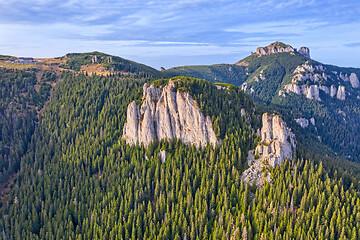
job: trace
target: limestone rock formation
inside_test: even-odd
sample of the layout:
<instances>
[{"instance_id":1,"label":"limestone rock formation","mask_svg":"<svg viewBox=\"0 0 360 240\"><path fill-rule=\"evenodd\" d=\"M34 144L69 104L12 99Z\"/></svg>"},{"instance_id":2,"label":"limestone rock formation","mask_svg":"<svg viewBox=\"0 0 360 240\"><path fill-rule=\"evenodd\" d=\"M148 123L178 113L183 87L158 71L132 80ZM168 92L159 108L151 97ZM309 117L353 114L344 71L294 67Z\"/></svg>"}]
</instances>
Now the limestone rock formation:
<instances>
[{"instance_id":1,"label":"limestone rock formation","mask_svg":"<svg viewBox=\"0 0 360 240\"><path fill-rule=\"evenodd\" d=\"M302 127L303 128L305 128L309 126L309 120L308 120L305 118L297 118L299 119L295 119L296 123Z\"/></svg>"},{"instance_id":2,"label":"limestone rock formation","mask_svg":"<svg viewBox=\"0 0 360 240\"><path fill-rule=\"evenodd\" d=\"M345 100L345 87L343 86L339 86L337 92L337 98L340 100Z\"/></svg>"},{"instance_id":3,"label":"limestone rock formation","mask_svg":"<svg viewBox=\"0 0 360 240\"><path fill-rule=\"evenodd\" d=\"M276 41L278 42L273 43L266 47L258 47L256 50L255 54L260 55L264 55L276 53L287 52L294 52L295 50L290 45L286 45L283 43Z\"/></svg>"},{"instance_id":4,"label":"limestone rock formation","mask_svg":"<svg viewBox=\"0 0 360 240\"><path fill-rule=\"evenodd\" d=\"M255 151L249 151L248 159L249 169L245 170L242 177L245 182L255 183L257 187L261 187L265 181L271 181L267 168L271 166L272 167L282 164L285 159L289 158L291 161L296 147L295 136L287 126L285 122L277 115L265 113L262 118L261 141L256 148Z\"/></svg>"},{"instance_id":5,"label":"limestone rock formation","mask_svg":"<svg viewBox=\"0 0 360 240\"><path fill-rule=\"evenodd\" d=\"M325 93L329 95L330 93L330 91L328 87L326 86L321 85L319 86L320 90L324 91Z\"/></svg>"},{"instance_id":6,"label":"limestone rock formation","mask_svg":"<svg viewBox=\"0 0 360 240\"><path fill-rule=\"evenodd\" d=\"M337 92L337 89L333 84L330 89L330 96L332 97L336 96Z\"/></svg>"},{"instance_id":7,"label":"limestone rock formation","mask_svg":"<svg viewBox=\"0 0 360 240\"><path fill-rule=\"evenodd\" d=\"M340 79L341 79L346 82L350 81L350 79L348 75L347 74L343 74L341 71L339 75Z\"/></svg>"},{"instance_id":8,"label":"limestone rock formation","mask_svg":"<svg viewBox=\"0 0 360 240\"><path fill-rule=\"evenodd\" d=\"M356 74L355 73L351 73L350 78L350 82L353 88L359 88L360 84L359 85L359 80Z\"/></svg>"},{"instance_id":9,"label":"limestone rock formation","mask_svg":"<svg viewBox=\"0 0 360 240\"><path fill-rule=\"evenodd\" d=\"M317 85L312 85L310 86L306 86L304 89L304 93L308 99L313 99L319 101L320 101L319 92L319 86Z\"/></svg>"},{"instance_id":10,"label":"limestone rock formation","mask_svg":"<svg viewBox=\"0 0 360 240\"><path fill-rule=\"evenodd\" d=\"M147 146L154 140L168 139L169 140L176 138L188 145L193 144L198 148L205 146L208 142L214 146L219 144L213 129L211 120L209 116L203 116L197 103L187 92L174 91L175 81L169 81L168 86L157 88L153 85L144 84L143 89L143 102L140 109L135 102L130 103L127 110L127 120L123 130L123 139L130 145L139 144L143 144Z\"/></svg>"},{"instance_id":11,"label":"limestone rock formation","mask_svg":"<svg viewBox=\"0 0 360 240\"><path fill-rule=\"evenodd\" d=\"M285 86L285 89L287 93L292 92L298 95L300 95L302 92L302 90L298 85L294 84L289 84Z\"/></svg>"},{"instance_id":12,"label":"limestone rock formation","mask_svg":"<svg viewBox=\"0 0 360 240\"><path fill-rule=\"evenodd\" d=\"M325 73L326 68L322 65L315 65L315 66L308 61L307 61L303 64L298 66L294 71L294 75L292 79L292 83L296 83L304 81L309 80L313 82L318 82L324 79L325 81L327 80L329 76Z\"/></svg>"},{"instance_id":13,"label":"limestone rock formation","mask_svg":"<svg viewBox=\"0 0 360 240\"><path fill-rule=\"evenodd\" d=\"M299 53L306 57L310 58L310 52L309 48L305 47L301 47L298 51Z\"/></svg>"},{"instance_id":14,"label":"limestone rock formation","mask_svg":"<svg viewBox=\"0 0 360 240\"><path fill-rule=\"evenodd\" d=\"M306 96L306 98L311 99L318 100L316 101L321 101L320 97L319 96L319 86L317 85L309 85L311 86L304 85L300 86L296 84L287 84L289 85L285 85L284 89L285 89L287 93L292 92L298 95L302 94Z\"/></svg>"}]
</instances>

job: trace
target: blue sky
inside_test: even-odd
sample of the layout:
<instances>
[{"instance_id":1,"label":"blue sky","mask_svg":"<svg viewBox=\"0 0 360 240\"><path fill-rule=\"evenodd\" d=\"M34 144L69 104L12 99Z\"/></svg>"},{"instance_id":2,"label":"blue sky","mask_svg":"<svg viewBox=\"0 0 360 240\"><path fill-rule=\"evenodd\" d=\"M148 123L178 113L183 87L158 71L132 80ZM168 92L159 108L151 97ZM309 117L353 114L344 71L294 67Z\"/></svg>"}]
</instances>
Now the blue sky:
<instances>
[{"instance_id":1,"label":"blue sky","mask_svg":"<svg viewBox=\"0 0 360 240\"><path fill-rule=\"evenodd\" d=\"M360 1L354 0L345 1L337 0L320 1L308 0L266 0L262 1L198 0L182 0L178 1L164 0L143 1L135 0L102 0L0 0L0 54L20 56L47 57L61 56L69 52L99 51L123 57L158 68L162 65L166 68L182 65L225 63L233 63L248 55L258 47L279 40L298 48L302 46L309 46L313 59L326 63L342 66L360 67Z\"/></svg>"}]
</instances>

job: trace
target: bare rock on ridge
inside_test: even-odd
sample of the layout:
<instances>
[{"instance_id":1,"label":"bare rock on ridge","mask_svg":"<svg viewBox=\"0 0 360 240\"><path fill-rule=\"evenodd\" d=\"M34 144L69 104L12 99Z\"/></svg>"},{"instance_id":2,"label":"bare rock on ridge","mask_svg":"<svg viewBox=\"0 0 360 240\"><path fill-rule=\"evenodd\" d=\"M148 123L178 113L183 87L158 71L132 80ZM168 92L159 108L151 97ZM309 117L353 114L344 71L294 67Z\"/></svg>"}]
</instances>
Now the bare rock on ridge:
<instances>
[{"instance_id":1,"label":"bare rock on ridge","mask_svg":"<svg viewBox=\"0 0 360 240\"><path fill-rule=\"evenodd\" d=\"M218 145L218 141L215 134L210 117L202 114L196 101L186 92L174 91L175 82L170 80L167 86L158 88L153 85L144 84L143 89L143 102L140 109L135 102L130 103L127 110L127 121L124 126L123 137L127 144L134 145L138 145L143 144L147 146L154 140L168 139L169 140L176 138L188 145L193 144L198 148L206 146L208 142L214 146Z\"/></svg>"},{"instance_id":2,"label":"bare rock on ridge","mask_svg":"<svg viewBox=\"0 0 360 240\"><path fill-rule=\"evenodd\" d=\"M340 85L338 88L337 93L337 98L340 100L345 100L345 87Z\"/></svg>"},{"instance_id":3,"label":"bare rock on ridge","mask_svg":"<svg viewBox=\"0 0 360 240\"><path fill-rule=\"evenodd\" d=\"M244 182L255 183L257 187L261 187L267 181L271 181L270 175L268 169L270 167L274 167L283 163L286 158L292 159L296 146L295 136L287 126L285 122L277 115L264 113L262 118L261 141L254 151L249 151L248 160L249 167L242 175Z\"/></svg>"},{"instance_id":4,"label":"bare rock on ridge","mask_svg":"<svg viewBox=\"0 0 360 240\"><path fill-rule=\"evenodd\" d=\"M264 55L276 53L287 52L293 52L295 51L294 48L289 45L287 45L281 42L277 41L278 42L275 42L266 47L259 47L257 48L255 53L258 55Z\"/></svg>"},{"instance_id":5,"label":"bare rock on ridge","mask_svg":"<svg viewBox=\"0 0 360 240\"><path fill-rule=\"evenodd\" d=\"M356 74L355 73L351 73L350 78L350 82L353 88L358 88L360 87L359 80Z\"/></svg>"},{"instance_id":6,"label":"bare rock on ridge","mask_svg":"<svg viewBox=\"0 0 360 240\"><path fill-rule=\"evenodd\" d=\"M299 51L298 49L298 53L299 53L306 57L310 58L310 52L309 48L305 47L300 47Z\"/></svg>"}]
</instances>

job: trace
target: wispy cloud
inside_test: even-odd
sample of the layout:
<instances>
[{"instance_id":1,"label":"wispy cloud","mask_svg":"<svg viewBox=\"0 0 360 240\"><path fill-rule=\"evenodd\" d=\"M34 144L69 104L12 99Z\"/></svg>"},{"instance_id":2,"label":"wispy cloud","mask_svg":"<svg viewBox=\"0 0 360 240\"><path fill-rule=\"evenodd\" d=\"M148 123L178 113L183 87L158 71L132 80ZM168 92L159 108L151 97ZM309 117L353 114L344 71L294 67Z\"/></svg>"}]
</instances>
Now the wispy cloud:
<instances>
[{"instance_id":1,"label":"wispy cloud","mask_svg":"<svg viewBox=\"0 0 360 240\"><path fill-rule=\"evenodd\" d=\"M145 59L153 61L157 64L164 58L168 63L170 58L179 59L178 65L185 65L184 60L189 61L192 55L196 61L202 60L208 63L209 59L215 60L217 55L220 60L213 63L229 60L228 56L241 58L260 45L264 45L276 40L281 40L293 45L307 45L316 51L314 55L324 59L331 54L326 49L330 47L340 49L345 53L347 48L358 49L357 56L360 56L360 49L354 39L360 39L358 28L360 25L357 21L360 10L360 2L353 0L343 2L336 0L221 0L124 0L62 0L0 0L0 49L1 53L50 57L72 51L100 50L137 60ZM339 51L334 61L343 62L350 61ZM354 63L359 59L353 57Z\"/></svg>"}]
</instances>

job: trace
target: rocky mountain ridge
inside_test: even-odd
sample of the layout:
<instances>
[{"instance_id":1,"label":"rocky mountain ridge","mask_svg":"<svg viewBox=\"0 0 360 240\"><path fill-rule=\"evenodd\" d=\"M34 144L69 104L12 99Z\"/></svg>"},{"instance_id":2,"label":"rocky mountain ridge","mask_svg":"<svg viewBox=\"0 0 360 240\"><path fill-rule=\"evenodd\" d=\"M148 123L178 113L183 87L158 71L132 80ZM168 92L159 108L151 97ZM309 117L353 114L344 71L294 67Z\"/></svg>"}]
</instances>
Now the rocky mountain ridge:
<instances>
[{"instance_id":1,"label":"rocky mountain ridge","mask_svg":"<svg viewBox=\"0 0 360 240\"><path fill-rule=\"evenodd\" d=\"M143 102L140 108L135 102L130 103L127 110L127 120L123 130L123 138L127 144L134 145L138 145L143 144L147 146L154 140L159 140L166 139L171 140L176 138L188 145L195 145L197 148L206 146L209 143L215 146L219 143L213 129L211 120L209 116L204 116L200 110L197 102L187 92L183 92L179 90L175 91L175 81L170 81L166 86L158 88L153 85L144 84L143 89Z\"/></svg>"},{"instance_id":2,"label":"rocky mountain ridge","mask_svg":"<svg viewBox=\"0 0 360 240\"><path fill-rule=\"evenodd\" d=\"M357 74L352 72L350 74L334 71L329 72L326 67L321 64L317 64L311 63L308 61L303 64L299 66L294 70L292 79L290 83L284 86L284 89L279 91L279 95L285 97L287 92L288 93L292 92L298 95L302 94L306 96L306 98L321 101L320 94L319 95L320 90L331 97L331 98L335 97L340 100L344 101L346 97L352 94L356 95L358 100L360 97L360 93L358 89L360 87L359 80Z\"/></svg>"},{"instance_id":3,"label":"rocky mountain ridge","mask_svg":"<svg viewBox=\"0 0 360 240\"><path fill-rule=\"evenodd\" d=\"M258 47L256 50L255 54L260 56L265 55L279 53L288 52L294 54L292 53L297 52L304 56L308 58L310 58L310 52L309 48L305 47L301 47L298 51L294 48L291 46L278 41L275 42L265 47Z\"/></svg>"},{"instance_id":4,"label":"rocky mountain ridge","mask_svg":"<svg viewBox=\"0 0 360 240\"><path fill-rule=\"evenodd\" d=\"M242 177L244 182L255 183L256 187L261 187L266 181L270 182L271 180L270 174L268 168L271 167L273 168L278 165L282 164L285 160L287 158L291 160L296 149L296 143L295 136L287 126L283 119L278 115L263 113L262 119L261 140L255 150L250 150L248 154L248 162L249 168L243 172Z\"/></svg>"},{"instance_id":5,"label":"rocky mountain ridge","mask_svg":"<svg viewBox=\"0 0 360 240\"><path fill-rule=\"evenodd\" d=\"M360 139L358 134L360 127L359 113L360 101L360 68L340 67L319 62L308 58L306 48L300 48L296 53L294 47L289 48L289 45L278 42L267 47L258 48L257 53L253 53L233 65L221 64L206 66L185 66L180 68L165 70L175 76L183 76L204 78L214 83L220 82L229 83L238 86L255 101L269 107L263 111L274 111L281 112L282 116L294 120L287 123L296 131L301 131L301 135L312 135L314 140L329 147L339 155L353 161L360 161L358 143Z\"/></svg>"}]
</instances>

